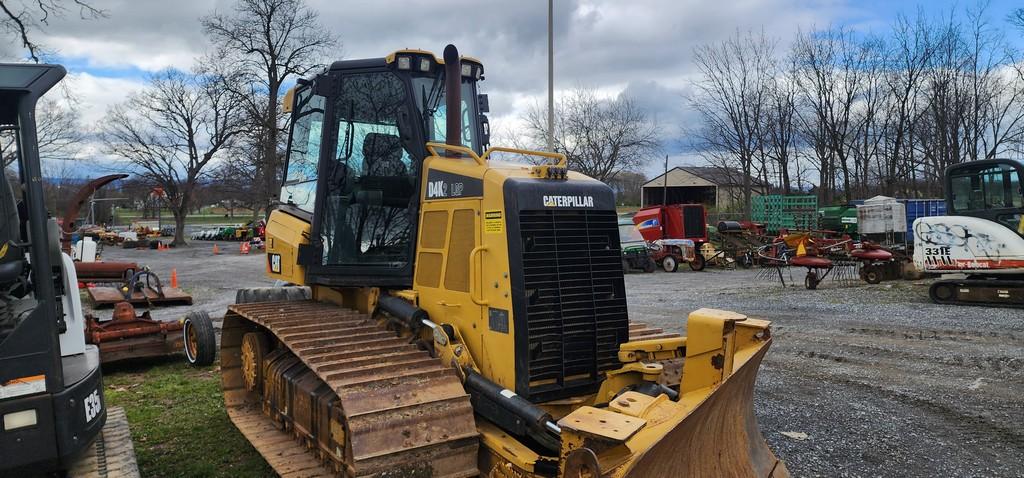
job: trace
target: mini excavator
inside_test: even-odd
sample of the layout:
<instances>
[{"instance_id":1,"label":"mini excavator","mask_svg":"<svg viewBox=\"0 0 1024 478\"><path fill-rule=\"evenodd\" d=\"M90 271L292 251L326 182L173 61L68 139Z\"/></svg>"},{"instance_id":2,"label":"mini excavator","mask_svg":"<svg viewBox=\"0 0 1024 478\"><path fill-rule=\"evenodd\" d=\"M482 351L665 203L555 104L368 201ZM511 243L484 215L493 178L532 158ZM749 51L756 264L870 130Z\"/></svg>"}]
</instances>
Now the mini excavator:
<instances>
[{"instance_id":1,"label":"mini excavator","mask_svg":"<svg viewBox=\"0 0 1024 478\"><path fill-rule=\"evenodd\" d=\"M448 45L442 58L423 50L401 50L380 58L339 61L287 92L284 107L292 116L280 205L267 221L266 274L288 286L240 290L224 319L220 356L225 404L232 421L281 476L541 477L788 476L785 466L767 447L755 419L752 401L757 369L771 342L770 323L725 310L702 309L688 314L685 337L628 320L614 193L602 182L568 170L564 155L489 146L486 96L477 93L485 67ZM497 153L533 156L542 164L530 165L497 161Z\"/></svg>"},{"instance_id":2,"label":"mini excavator","mask_svg":"<svg viewBox=\"0 0 1024 478\"><path fill-rule=\"evenodd\" d=\"M930 298L937 303L946 304L1024 307L1024 192L1021 181L1024 176L1024 163L1008 159L988 159L949 166L945 173L946 208L948 215L918 218L913 225L915 266L921 271L932 274L963 274L967 277L944 277L932 283L929 289Z\"/></svg>"}]
</instances>

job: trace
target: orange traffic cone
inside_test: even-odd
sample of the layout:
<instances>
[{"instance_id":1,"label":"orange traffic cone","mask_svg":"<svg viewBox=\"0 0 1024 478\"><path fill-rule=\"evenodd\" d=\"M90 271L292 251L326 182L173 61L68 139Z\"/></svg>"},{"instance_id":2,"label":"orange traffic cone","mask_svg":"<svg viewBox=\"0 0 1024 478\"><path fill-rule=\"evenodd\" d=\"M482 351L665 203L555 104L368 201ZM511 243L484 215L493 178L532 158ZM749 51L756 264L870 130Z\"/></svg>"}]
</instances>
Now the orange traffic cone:
<instances>
[{"instance_id":1,"label":"orange traffic cone","mask_svg":"<svg viewBox=\"0 0 1024 478\"><path fill-rule=\"evenodd\" d=\"M178 288L178 279L177 275L176 270L175 268L172 268L170 278L170 286L173 288Z\"/></svg>"},{"instance_id":2,"label":"orange traffic cone","mask_svg":"<svg viewBox=\"0 0 1024 478\"><path fill-rule=\"evenodd\" d=\"M221 253L217 244L214 244L213 247L213 253L214 255L218 255Z\"/></svg>"},{"instance_id":3,"label":"orange traffic cone","mask_svg":"<svg viewBox=\"0 0 1024 478\"><path fill-rule=\"evenodd\" d=\"M249 254L251 247L248 242L242 242L240 245L240 254Z\"/></svg>"}]
</instances>

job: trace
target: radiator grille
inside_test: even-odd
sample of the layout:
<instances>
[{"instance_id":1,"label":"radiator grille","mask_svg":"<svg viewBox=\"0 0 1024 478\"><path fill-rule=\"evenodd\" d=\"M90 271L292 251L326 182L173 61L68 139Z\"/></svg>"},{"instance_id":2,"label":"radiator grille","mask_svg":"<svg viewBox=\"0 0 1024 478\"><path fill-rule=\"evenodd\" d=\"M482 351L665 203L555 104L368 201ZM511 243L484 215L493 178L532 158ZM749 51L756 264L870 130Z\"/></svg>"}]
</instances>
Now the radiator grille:
<instances>
[{"instance_id":1,"label":"radiator grille","mask_svg":"<svg viewBox=\"0 0 1024 478\"><path fill-rule=\"evenodd\" d=\"M617 357L619 345L628 340L628 321L623 278L622 260L615 212L606 210L520 210L520 227L529 347L529 370L530 396L544 394L549 398L558 397L561 390L569 394L596 384L603 378L603 371L620 367Z\"/></svg>"}]
</instances>

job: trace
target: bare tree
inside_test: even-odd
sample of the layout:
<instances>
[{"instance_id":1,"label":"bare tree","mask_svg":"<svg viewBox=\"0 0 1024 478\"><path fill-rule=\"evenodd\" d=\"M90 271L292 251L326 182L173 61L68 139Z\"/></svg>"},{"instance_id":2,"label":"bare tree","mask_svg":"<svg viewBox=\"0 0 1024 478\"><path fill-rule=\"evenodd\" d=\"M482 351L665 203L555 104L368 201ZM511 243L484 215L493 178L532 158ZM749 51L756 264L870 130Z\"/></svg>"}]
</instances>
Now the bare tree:
<instances>
[{"instance_id":1,"label":"bare tree","mask_svg":"<svg viewBox=\"0 0 1024 478\"><path fill-rule=\"evenodd\" d=\"M79 122L80 114L75 102L69 99L57 99L60 97L44 97L38 104L36 113L37 119L38 153L42 160L70 160L76 157L84 138L83 129ZM4 168L10 166L17 158L14 132L6 131L0 134L0 156Z\"/></svg>"},{"instance_id":2,"label":"bare tree","mask_svg":"<svg viewBox=\"0 0 1024 478\"><path fill-rule=\"evenodd\" d=\"M606 182L622 171L637 171L649 161L658 147L657 126L628 96L620 95L612 100L598 97L593 89L578 87L565 95L557 101L554 136L556 152L565 154L570 168L599 180ZM527 110L522 119L526 126L526 137L537 149L546 142L547 128L546 110L538 104Z\"/></svg>"},{"instance_id":3,"label":"bare tree","mask_svg":"<svg viewBox=\"0 0 1024 478\"><path fill-rule=\"evenodd\" d=\"M90 3L83 0L73 0L69 2L64 2L60 0L26 0L20 1L0 0L0 26L8 35L17 37L22 47L28 51L29 56L33 61L38 62L43 52L44 47L33 38L32 30L49 24L50 19L56 17L62 17L67 14L70 9L77 9L81 19L99 18L106 15L103 11L94 7Z\"/></svg>"},{"instance_id":4,"label":"bare tree","mask_svg":"<svg viewBox=\"0 0 1024 478\"><path fill-rule=\"evenodd\" d=\"M257 173L262 199L268 210L278 188L282 166L280 158L282 120L279 106L282 85L287 81L304 76L322 66L326 55L331 54L338 42L335 36L320 23L317 13L307 7L302 0L239 0L229 15L215 12L201 19L205 30L214 43L217 62L237 70L240 79L237 91L244 100L243 106L253 124L250 133L256 137L260 152Z\"/></svg>"},{"instance_id":5,"label":"bare tree","mask_svg":"<svg viewBox=\"0 0 1024 478\"><path fill-rule=\"evenodd\" d=\"M768 96L768 106L766 110L763 132L763 140L774 176L784 194L791 194L790 167L799 160L798 153L799 144L798 125L798 90L795 68L783 73L770 84ZM770 182L766 176L763 182Z\"/></svg>"},{"instance_id":6,"label":"bare tree","mask_svg":"<svg viewBox=\"0 0 1024 478\"><path fill-rule=\"evenodd\" d=\"M737 166L742 175L743 207L747 217L751 212L751 196L755 178L763 174L755 168L764 159L765 149L763 128L769 106L769 96L776 72L775 50L776 42L766 37L764 33L739 33L722 43L699 46L695 51L694 59L703 78L694 83L696 94L689 103L701 116L704 126L695 133L696 148L709 162L728 167Z\"/></svg>"},{"instance_id":7,"label":"bare tree","mask_svg":"<svg viewBox=\"0 0 1024 478\"><path fill-rule=\"evenodd\" d=\"M1022 30L1024 30L1024 7L1015 9L1008 15L1007 20L1013 25Z\"/></svg>"},{"instance_id":8,"label":"bare tree","mask_svg":"<svg viewBox=\"0 0 1024 478\"><path fill-rule=\"evenodd\" d=\"M919 139L914 136L916 123L925 111L922 93L926 87L926 77L936 49L936 33L920 11L913 22L903 15L898 16L893 29L892 46L888 55L889 62L886 80L888 91L888 108L892 116L887 133L887 145L878 167L883 193L894 196L901 187L906 191L915 170L914 145Z\"/></svg>"},{"instance_id":9,"label":"bare tree","mask_svg":"<svg viewBox=\"0 0 1024 478\"><path fill-rule=\"evenodd\" d=\"M812 142L825 149L824 154L818 157L821 184L820 191L822 201L830 203L837 188L835 181L841 174L843 194L848 197L851 190L851 178L849 164L851 137L855 127L851 119L861 86L861 77L866 59L866 50L858 46L853 33L841 28L834 28L823 31L799 34L793 50L794 61L797 66L796 81L802 91L801 97L806 106L806 114L802 118L805 134L812 137Z\"/></svg>"},{"instance_id":10,"label":"bare tree","mask_svg":"<svg viewBox=\"0 0 1024 478\"><path fill-rule=\"evenodd\" d=\"M207 168L221 152L229 148L245 128L238 98L226 87L224 77L167 70L151 77L147 87L124 102L111 108L106 117L101 137L110 154L124 159L133 166L138 177L164 190L168 207L174 216L176 227L174 245L185 245L184 226L186 217L190 210L193 192L207 172Z\"/></svg>"}]
</instances>

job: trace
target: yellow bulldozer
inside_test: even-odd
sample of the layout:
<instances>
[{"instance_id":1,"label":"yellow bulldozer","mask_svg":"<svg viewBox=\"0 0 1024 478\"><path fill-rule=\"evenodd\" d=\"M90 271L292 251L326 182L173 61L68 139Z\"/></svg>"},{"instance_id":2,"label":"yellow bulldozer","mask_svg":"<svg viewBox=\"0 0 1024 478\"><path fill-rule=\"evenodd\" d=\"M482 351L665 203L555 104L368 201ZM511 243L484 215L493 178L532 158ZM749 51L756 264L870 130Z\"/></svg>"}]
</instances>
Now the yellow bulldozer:
<instances>
[{"instance_id":1,"label":"yellow bulldozer","mask_svg":"<svg viewBox=\"0 0 1024 478\"><path fill-rule=\"evenodd\" d=\"M484 65L448 46L441 60L425 50L400 50L383 58L339 61L287 92L284 109L292 115L280 206L269 216L265 269L282 287L241 290L225 316L220 353L225 404L235 424L280 476L536 477L789 476L784 465L768 448L755 421L752 400L757 369L771 342L769 322L722 310L702 309L688 314L686 337L628 320L614 194L605 184L568 170L563 155L488 146L487 97L477 93ZM538 157L541 164L503 163L491 157L497 152Z\"/></svg>"}]
</instances>

